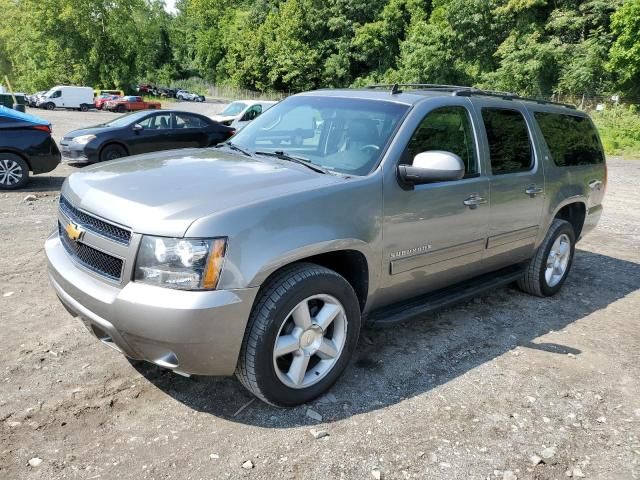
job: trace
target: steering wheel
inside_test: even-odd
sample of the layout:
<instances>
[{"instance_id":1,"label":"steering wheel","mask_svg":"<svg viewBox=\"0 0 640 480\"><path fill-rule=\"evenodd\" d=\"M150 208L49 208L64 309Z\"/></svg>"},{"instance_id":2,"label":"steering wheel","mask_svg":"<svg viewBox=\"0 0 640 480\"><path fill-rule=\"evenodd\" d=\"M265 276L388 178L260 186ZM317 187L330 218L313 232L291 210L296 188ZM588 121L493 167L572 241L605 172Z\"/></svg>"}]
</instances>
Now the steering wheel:
<instances>
[{"instance_id":1,"label":"steering wheel","mask_svg":"<svg viewBox=\"0 0 640 480\"><path fill-rule=\"evenodd\" d=\"M379 152L380 148L378 145L373 144L369 144L359 148L360 151L364 151L367 149L372 149Z\"/></svg>"}]
</instances>

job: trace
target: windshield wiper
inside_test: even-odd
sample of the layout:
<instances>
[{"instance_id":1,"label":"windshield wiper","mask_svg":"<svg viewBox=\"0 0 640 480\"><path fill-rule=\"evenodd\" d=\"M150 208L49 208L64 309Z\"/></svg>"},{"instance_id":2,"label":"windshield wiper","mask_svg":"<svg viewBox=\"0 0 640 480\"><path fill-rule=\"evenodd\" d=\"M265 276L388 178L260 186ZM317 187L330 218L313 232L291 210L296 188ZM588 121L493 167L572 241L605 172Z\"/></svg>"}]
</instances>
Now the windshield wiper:
<instances>
[{"instance_id":1,"label":"windshield wiper","mask_svg":"<svg viewBox=\"0 0 640 480\"><path fill-rule=\"evenodd\" d=\"M249 151L242 148L238 146L230 141L229 141L216 145L215 149L216 148L219 148L223 146L225 146L244 155L249 157L253 157L253 156Z\"/></svg>"},{"instance_id":2,"label":"windshield wiper","mask_svg":"<svg viewBox=\"0 0 640 480\"><path fill-rule=\"evenodd\" d=\"M275 157L279 159L289 161L305 166L310 169L316 172L324 174L330 174L330 171L313 163L305 158L291 155L283 151L275 151L271 152L267 151L256 151L255 153L258 155L262 155Z\"/></svg>"}]
</instances>

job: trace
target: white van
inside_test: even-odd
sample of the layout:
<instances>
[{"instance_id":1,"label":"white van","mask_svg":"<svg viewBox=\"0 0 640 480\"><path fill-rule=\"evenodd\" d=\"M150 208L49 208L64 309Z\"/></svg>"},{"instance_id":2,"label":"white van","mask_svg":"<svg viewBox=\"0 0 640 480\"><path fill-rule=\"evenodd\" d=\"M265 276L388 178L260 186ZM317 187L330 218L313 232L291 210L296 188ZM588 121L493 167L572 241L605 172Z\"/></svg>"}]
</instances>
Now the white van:
<instances>
[{"instance_id":1,"label":"white van","mask_svg":"<svg viewBox=\"0 0 640 480\"><path fill-rule=\"evenodd\" d=\"M93 88L89 87L69 86L55 86L38 99L37 106L48 110L53 110L56 108L62 108L79 110L86 112L89 108L93 108L94 104L94 93Z\"/></svg>"},{"instance_id":2,"label":"white van","mask_svg":"<svg viewBox=\"0 0 640 480\"><path fill-rule=\"evenodd\" d=\"M212 117L213 120L226 125L234 127L238 131L276 103L275 101L249 100L233 101L220 113Z\"/></svg>"}]
</instances>

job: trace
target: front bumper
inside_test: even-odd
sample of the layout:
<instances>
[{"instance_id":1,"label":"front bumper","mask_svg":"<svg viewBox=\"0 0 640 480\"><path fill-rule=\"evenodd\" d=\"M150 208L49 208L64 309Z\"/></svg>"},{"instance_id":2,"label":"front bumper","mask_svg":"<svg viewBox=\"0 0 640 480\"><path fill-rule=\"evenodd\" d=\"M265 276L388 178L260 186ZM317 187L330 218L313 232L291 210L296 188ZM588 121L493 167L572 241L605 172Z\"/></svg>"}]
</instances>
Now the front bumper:
<instances>
[{"instance_id":1,"label":"front bumper","mask_svg":"<svg viewBox=\"0 0 640 480\"><path fill-rule=\"evenodd\" d=\"M105 282L79 268L67 254L56 232L45 242L45 252L47 256L50 282L62 303L73 316L78 317L89 331L105 344L132 358L148 361L183 374L218 375L232 375L235 369L247 321L258 289L254 288L222 291L199 292L181 291L130 282L121 288Z\"/></svg>"},{"instance_id":2,"label":"front bumper","mask_svg":"<svg viewBox=\"0 0 640 480\"><path fill-rule=\"evenodd\" d=\"M69 163L92 163L97 161L96 155L94 155L88 152L87 145L79 145L72 143L66 143L60 142L60 149L62 156L62 161Z\"/></svg>"}]
</instances>

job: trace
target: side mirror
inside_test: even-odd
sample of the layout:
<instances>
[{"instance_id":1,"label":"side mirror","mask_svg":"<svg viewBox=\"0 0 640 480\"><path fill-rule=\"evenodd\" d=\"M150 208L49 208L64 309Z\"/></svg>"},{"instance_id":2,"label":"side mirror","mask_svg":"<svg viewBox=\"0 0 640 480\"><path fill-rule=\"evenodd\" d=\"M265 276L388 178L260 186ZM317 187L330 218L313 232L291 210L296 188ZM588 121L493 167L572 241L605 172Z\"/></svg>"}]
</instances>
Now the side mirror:
<instances>
[{"instance_id":1,"label":"side mirror","mask_svg":"<svg viewBox=\"0 0 640 480\"><path fill-rule=\"evenodd\" d=\"M136 124L133 125L132 128L133 131L136 132L142 131L145 128L141 125L136 123Z\"/></svg>"},{"instance_id":2,"label":"side mirror","mask_svg":"<svg viewBox=\"0 0 640 480\"><path fill-rule=\"evenodd\" d=\"M439 181L451 181L463 178L465 171L464 163L459 156L450 152L434 150L420 153L415 156L413 161L413 165L398 165L398 176L403 183L412 185L416 185Z\"/></svg>"}]
</instances>

